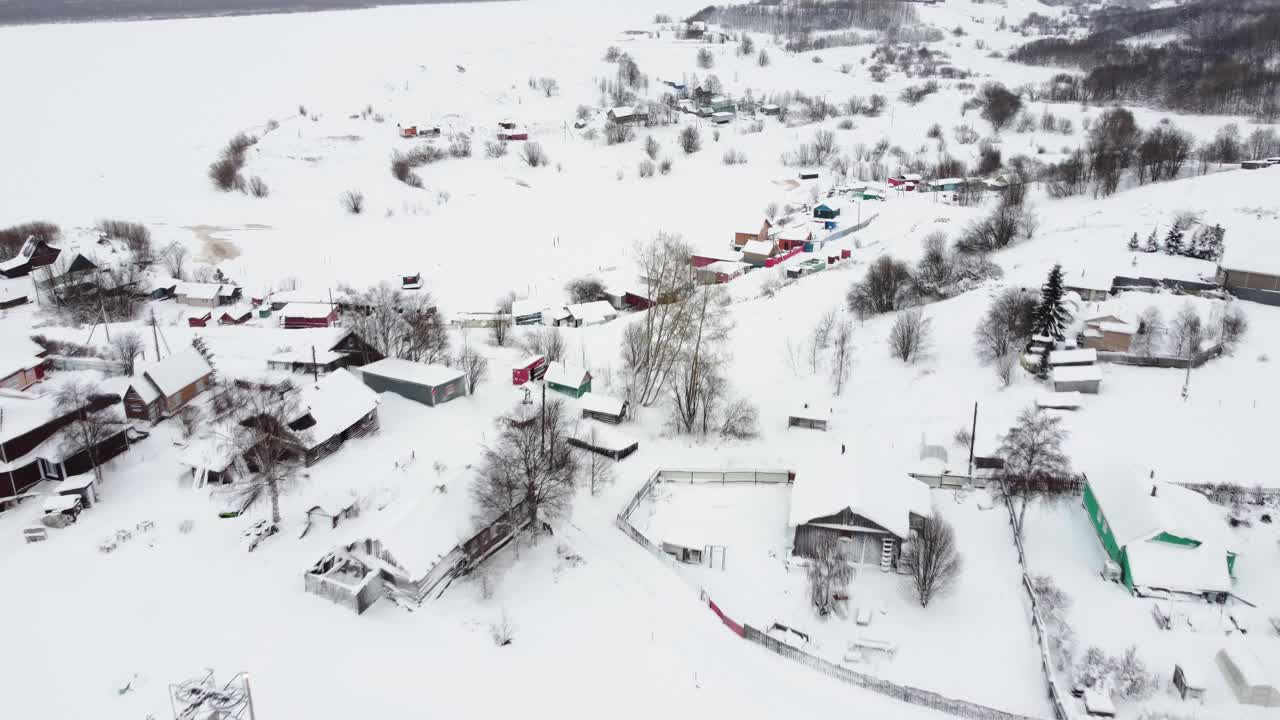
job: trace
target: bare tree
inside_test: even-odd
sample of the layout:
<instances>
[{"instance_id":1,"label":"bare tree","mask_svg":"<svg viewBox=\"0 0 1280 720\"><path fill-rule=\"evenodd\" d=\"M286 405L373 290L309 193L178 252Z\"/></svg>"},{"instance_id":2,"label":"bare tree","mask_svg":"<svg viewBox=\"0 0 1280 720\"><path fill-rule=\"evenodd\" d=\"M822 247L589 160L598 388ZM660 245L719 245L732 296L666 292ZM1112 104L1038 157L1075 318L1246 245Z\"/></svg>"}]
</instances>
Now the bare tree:
<instances>
[{"instance_id":1,"label":"bare tree","mask_svg":"<svg viewBox=\"0 0 1280 720\"><path fill-rule=\"evenodd\" d=\"M830 613L834 607L835 595L844 592L853 576L853 570L841 552L834 533L822 532L816 536L812 547L813 554L806 569L811 602L820 616L824 616Z\"/></svg>"},{"instance_id":2,"label":"bare tree","mask_svg":"<svg viewBox=\"0 0 1280 720\"><path fill-rule=\"evenodd\" d=\"M1221 323L1221 341L1233 349L1242 339L1248 330L1248 318L1239 306L1231 305L1223 311Z\"/></svg>"},{"instance_id":3,"label":"bare tree","mask_svg":"<svg viewBox=\"0 0 1280 720\"><path fill-rule=\"evenodd\" d=\"M191 438L200 428L205 421L204 415L197 406L191 404L187 404L178 411L175 416L181 429L183 438Z\"/></svg>"},{"instance_id":4,"label":"bare tree","mask_svg":"<svg viewBox=\"0 0 1280 720\"><path fill-rule=\"evenodd\" d=\"M525 142L521 151L521 159L530 167L538 167L547 165L549 162L549 157L538 142Z\"/></svg>"},{"instance_id":5,"label":"bare tree","mask_svg":"<svg viewBox=\"0 0 1280 720\"><path fill-rule=\"evenodd\" d=\"M696 290L691 298L684 302L688 311L687 332L683 338L676 338L682 348L673 373L672 398L673 423L678 431L687 434L700 433L705 435L710 429L711 421L724 394L726 385L723 376L723 367L725 360L725 345L732 329L732 323L725 309L728 302L727 294L721 285L703 285Z\"/></svg>"},{"instance_id":6,"label":"bare tree","mask_svg":"<svg viewBox=\"0 0 1280 720\"><path fill-rule=\"evenodd\" d=\"M549 77L540 77L537 82L538 87L543 93L545 97L550 98L558 92L559 90L558 82L553 78Z\"/></svg>"},{"instance_id":7,"label":"bare tree","mask_svg":"<svg viewBox=\"0 0 1280 720\"><path fill-rule=\"evenodd\" d=\"M175 279L184 280L186 262L189 257L189 251L186 246L174 240L161 251L161 259L167 272Z\"/></svg>"},{"instance_id":8,"label":"bare tree","mask_svg":"<svg viewBox=\"0 0 1280 720\"><path fill-rule=\"evenodd\" d=\"M534 528L538 528L541 522L564 512L570 504L580 470L577 459L570 451L567 440L570 435L569 419L560 400L550 400L538 422L516 423L503 419L498 422L498 435L492 443L484 448L481 468L473 489L473 496L482 515L490 519L518 508L528 517Z\"/></svg>"},{"instance_id":9,"label":"bare tree","mask_svg":"<svg viewBox=\"0 0 1280 720\"><path fill-rule=\"evenodd\" d=\"M862 281L853 284L848 291L846 299L850 309L861 317L893 311L908 305L914 299L914 287L911 272L907 265L888 256L881 256L871 265Z\"/></svg>"},{"instance_id":10,"label":"bare tree","mask_svg":"<svg viewBox=\"0 0 1280 720\"><path fill-rule=\"evenodd\" d=\"M605 286L599 279L591 277L581 277L570 280L566 285L566 290L571 304L585 303L600 300L605 297Z\"/></svg>"},{"instance_id":11,"label":"bare tree","mask_svg":"<svg viewBox=\"0 0 1280 720\"><path fill-rule=\"evenodd\" d=\"M449 346L448 332L429 292L424 289L409 293L384 282L363 291L356 291L349 288L343 288L342 302L350 309L343 316L344 324L384 356L430 363L440 361L448 356Z\"/></svg>"},{"instance_id":12,"label":"bare tree","mask_svg":"<svg viewBox=\"0 0 1280 720\"><path fill-rule=\"evenodd\" d=\"M832 342L832 362L831 373L836 395L840 397L849 375L853 349L852 340L853 330L851 321L845 320L837 323Z\"/></svg>"},{"instance_id":13,"label":"bare tree","mask_svg":"<svg viewBox=\"0 0 1280 720\"><path fill-rule=\"evenodd\" d=\"M1015 350L1011 350L999 356L994 359L991 364L997 376L1001 383L1001 387L1009 387L1013 382L1017 375L1016 371L1019 366L1019 353Z\"/></svg>"},{"instance_id":14,"label":"bare tree","mask_svg":"<svg viewBox=\"0 0 1280 720\"><path fill-rule=\"evenodd\" d=\"M589 484L589 488L592 495L597 495L604 486L612 483L615 478L613 461L595 452L586 450L582 451L585 462L583 470ZM589 434L589 442L594 446L596 442L596 431L593 426Z\"/></svg>"},{"instance_id":15,"label":"bare tree","mask_svg":"<svg viewBox=\"0 0 1280 720\"><path fill-rule=\"evenodd\" d=\"M515 298L514 293L510 293L498 299L496 316L491 327L491 336L495 346L502 347L506 345L510 329L512 325L512 314Z\"/></svg>"},{"instance_id":16,"label":"bare tree","mask_svg":"<svg viewBox=\"0 0 1280 720\"><path fill-rule=\"evenodd\" d=\"M456 361L459 367L465 374L468 386L468 395L474 394L480 382L487 377L489 361L472 346L468 341L464 340L463 344Z\"/></svg>"},{"instance_id":17,"label":"bare tree","mask_svg":"<svg viewBox=\"0 0 1280 720\"><path fill-rule=\"evenodd\" d=\"M1037 227L1037 220L1028 208L1008 202L1003 202L987 217L973 222L964 230L956 244L957 250L970 253L983 253L1001 249L1021 240L1029 240L1034 234Z\"/></svg>"},{"instance_id":18,"label":"bare tree","mask_svg":"<svg viewBox=\"0 0 1280 720\"><path fill-rule=\"evenodd\" d=\"M543 355L550 363L562 360L566 351L566 342L563 334L557 326L532 330L523 337L520 343L521 348L530 355Z\"/></svg>"},{"instance_id":19,"label":"bare tree","mask_svg":"<svg viewBox=\"0 0 1280 720\"><path fill-rule=\"evenodd\" d=\"M340 196L340 203L341 207L351 214L356 215L363 213L365 205L365 198L362 192L356 189L352 189L347 191Z\"/></svg>"},{"instance_id":20,"label":"bare tree","mask_svg":"<svg viewBox=\"0 0 1280 720\"><path fill-rule=\"evenodd\" d=\"M961 555L956 545L954 529L944 518L936 514L925 518L922 527L913 533L903 547L900 560L909 570L910 580L922 607L926 607L933 598L946 592L958 578L963 564Z\"/></svg>"},{"instance_id":21,"label":"bare tree","mask_svg":"<svg viewBox=\"0 0 1280 720\"><path fill-rule=\"evenodd\" d=\"M1016 351L1028 341L1033 333L1037 297L1033 294L1023 292L1015 288L1009 288L1002 292L993 302L975 330L975 344L979 358L985 363L994 363Z\"/></svg>"},{"instance_id":22,"label":"bare tree","mask_svg":"<svg viewBox=\"0 0 1280 720\"><path fill-rule=\"evenodd\" d=\"M1070 462L1061 446L1069 434L1061 425L1061 418L1050 415L1039 408L1033 406L1021 411L1016 423L1003 437L999 452L1005 463L1004 474L1000 482L1001 490L1010 500L1016 513L1017 531L1021 534L1027 506L1036 499L1057 497L1074 492L1078 484L1070 474Z\"/></svg>"},{"instance_id":23,"label":"bare tree","mask_svg":"<svg viewBox=\"0 0 1280 720\"><path fill-rule=\"evenodd\" d=\"M257 502L265 491L271 510L273 527L281 524L280 497L282 489L297 473L305 458L306 430L294 430L292 426L305 415L297 388L288 381L273 385L265 380L249 387L231 386L238 396L236 402L243 420L237 426L233 442L238 452L244 456L253 474L238 488L247 505Z\"/></svg>"},{"instance_id":24,"label":"bare tree","mask_svg":"<svg viewBox=\"0 0 1280 720\"><path fill-rule=\"evenodd\" d=\"M738 397L728 402L724 407L720 433L721 437L735 439L750 439L758 436L758 410L746 397Z\"/></svg>"},{"instance_id":25,"label":"bare tree","mask_svg":"<svg viewBox=\"0 0 1280 720\"><path fill-rule=\"evenodd\" d=\"M1155 355L1161 347L1166 330L1163 318L1159 308L1152 306L1145 309L1140 317L1138 330L1131 343L1131 351L1140 355L1149 356Z\"/></svg>"},{"instance_id":26,"label":"bare tree","mask_svg":"<svg viewBox=\"0 0 1280 720\"><path fill-rule=\"evenodd\" d=\"M809 356L810 372L816 374L821 363L822 355L831 343L831 335L838 322L837 310L833 308L823 314L813 328L809 350Z\"/></svg>"},{"instance_id":27,"label":"bare tree","mask_svg":"<svg viewBox=\"0 0 1280 720\"><path fill-rule=\"evenodd\" d=\"M1171 327L1170 334L1174 347L1174 351L1177 356L1189 358L1198 353L1204 338L1203 324L1199 315L1189 300L1179 312L1175 318Z\"/></svg>"},{"instance_id":28,"label":"bare tree","mask_svg":"<svg viewBox=\"0 0 1280 720\"><path fill-rule=\"evenodd\" d=\"M700 133L696 126L690 125L686 125L680 132L678 136L678 143L683 152L687 155L693 154L699 151L702 146L702 142Z\"/></svg>"},{"instance_id":29,"label":"bare tree","mask_svg":"<svg viewBox=\"0 0 1280 720\"><path fill-rule=\"evenodd\" d=\"M931 319L925 317L920 309L911 309L899 312L891 329L888 340L891 355L907 363L912 363L926 352L931 342Z\"/></svg>"},{"instance_id":30,"label":"bare tree","mask_svg":"<svg viewBox=\"0 0 1280 720\"><path fill-rule=\"evenodd\" d=\"M134 374L137 357L143 353L145 346L141 334L131 331L118 332L111 338L110 345L116 357L122 364L122 368L126 377Z\"/></svg>"},{"instance_id":31,"label":"bare tree","mask_svg":"<svg viewBox=\"0 0 1280 720\"><path fill-rule=\"evenodd\" d=\"M268 186L261 177L255 175L250 180L248 184L248 190L255 198L264 198L269 196L270 191Z\"/></svg>"},{"instance_id":32,"label":"bare tree","mask_svg":"<svg viewBox=\"0 0 1280 720\"><path fill-rule=\"evenodd\" d=\"M651 161L656 161L661 150L661 147L658 141L651 135L646 137L644 144L644 151L645 153Z\"/></svg>"},{"instance_id":33,"label":"bare tree","mask_svg":"<svg viewBox=\"0 0 1280 720\"><path fill-rule=\"evenodd\" d=\"M680 356L689 321L687 300L696 286L696 279L689 260L690 252L683 240L677 236L661 233L645 245L637 245L634 251L647 298L654 304L624 330L621 350L627 398L637 405L650 406L660 398L673 367Z\"/></svg>"},{"instance_id":34,"label":"bare tree","mask_svg":"<svg viewBox=\"0 0 1280 720\"><path fill-rule=\"evenodd\" d=\"M101 466L106 443L125 429L125 423L115 407L121 401L119 396L104 393L96 382L74 379L60 385L54 394L54 407L59 416L71 416L71 421L60 430L62 446L68 455L83 453L87 456L98 482L102 480Z\"/></svg>"}]
</instances>

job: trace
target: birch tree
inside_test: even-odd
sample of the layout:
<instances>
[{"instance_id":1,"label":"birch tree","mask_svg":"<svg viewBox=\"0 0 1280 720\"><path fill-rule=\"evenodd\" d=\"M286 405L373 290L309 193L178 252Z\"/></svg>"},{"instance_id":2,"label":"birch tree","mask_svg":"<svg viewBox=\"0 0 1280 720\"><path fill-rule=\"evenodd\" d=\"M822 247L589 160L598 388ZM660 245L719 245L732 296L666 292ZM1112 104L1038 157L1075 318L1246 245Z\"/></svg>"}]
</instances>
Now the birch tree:
<instances>
[{"instance_id":1,"label":"birch tree","mask_svg":"<svg viewBox=\"0 0 1280 720\"><path fill-rule=\"evenodd\" d=\"M621 350L627 397L633 404L651 406L662 397L668 378L681 354L683 341L689 325L689 307L685 301L696 285L688 247L678 236L660 232L654 239L634 249L640 267L643 288L648 298L656 303L625 329Z\"/></svg>"},{"instance_id":2,"label":"birch tree","mask_svg":"<svg viewBox=\"0 0 1280 720\"><path fill-rule=\"evenodd\" d=\"M278 527L281 523L280 500L282 489L296 474L305 461L306 429L295 430L293 425L305 415L298 390L289 380L274 386L264 381L251 387L236 387L236 405L242 409L243 418L236 428L233 443L254 473L238 488L247 505L257 502L265 492L270 507L273 525Z\"/></svg>"},{"instance_id":3,"label":"birch tree","mask_svg":"<svg viewBox=\"0 0 1280 720\"><path fill-rule=\"evenodd\" d=\"M68 455L85 453L93 469L96 481L101 482L102 444L125 429L125 422L115 407L119 402L119 396L104 393L98 384L90 381L76 379L62 384L54 394L54 407L60 416L71 414L73 419L60 431L62 446Z\"/></svg>"}]
</instances>

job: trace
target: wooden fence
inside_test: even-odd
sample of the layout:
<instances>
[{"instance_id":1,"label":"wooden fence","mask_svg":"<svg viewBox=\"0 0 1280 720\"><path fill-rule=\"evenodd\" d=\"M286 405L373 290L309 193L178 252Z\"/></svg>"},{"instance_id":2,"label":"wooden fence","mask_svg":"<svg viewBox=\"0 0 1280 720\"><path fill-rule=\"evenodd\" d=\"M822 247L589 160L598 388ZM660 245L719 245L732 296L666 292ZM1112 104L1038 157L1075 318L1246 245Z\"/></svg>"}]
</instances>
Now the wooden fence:
<instances>
[{"instance_id":1,"label":"wooden fence","mask_svg":"<svg viewBox=\"0 0 1280 720\"><path fill-rule=\"evenodd\" d=\"M1143 356L1130 353L1099 351L1097 355L1098 361L1124 365L1148 367L1173 368L1185 369L1189 365L1193 368L1199 368L1211 359L1218 357L1223 354L1225 348L1224 344L1218 344L1192 356L1191 358L1166 356Z\"/></svg>"},{"instance_id":2,"label":"wooden fence","mask_svg":"<svg viewBox=\"0 0 1280 720\"><path fill-rule=\"evenodd\" d=\"M789 659L800 663L848 684L911 704L926 707L973 720L1042 720L1034 717L1015 714L967 701L947 697L934 692L896 683L852 670L784 643L749 625L737 622L720 608L703 589L698 588L699 597L719 620L736 635ZM698 470L680 469L658 469L646 480L614 519L617 527L640 546L674 569L678 567L677 562L630 524L629 517L659 482L716 483L777 483L790 482L790 471L771 469ZM1059 720L1068 720L1054 694L1055 690L1050 679L1050 694ZM1042 661L1048 669L1043 632L1040 632ZM688 583L687 577L677 574Z\"/></svg>"},{"instance_id":3,"label":"wooden fence","mask_svg":"<svg viewBox=\"0 0 1280 720\"><path fill-rule=\"evenodd\" d=\"M83 370L91 370L100 371L108 375L123 375L125 371L124 362L89 356L76 356L48 355L45 359L50 368L57 370L66 370L70 371Z\"/></svg>"}]
</instances>

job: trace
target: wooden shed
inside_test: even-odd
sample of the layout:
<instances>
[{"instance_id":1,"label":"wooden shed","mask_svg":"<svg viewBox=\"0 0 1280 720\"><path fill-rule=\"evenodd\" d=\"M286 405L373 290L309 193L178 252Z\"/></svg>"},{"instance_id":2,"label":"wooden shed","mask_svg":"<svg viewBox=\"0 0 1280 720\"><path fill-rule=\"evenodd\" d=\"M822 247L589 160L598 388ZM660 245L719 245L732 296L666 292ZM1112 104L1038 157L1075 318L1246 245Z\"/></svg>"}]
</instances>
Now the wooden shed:
<instances>
[{"instance_id":1,"label":"wooden shed","mask_svg":"<svg viewBox=\"0 0 1280 720\"><path fill-rule=\"evenodd\" d=\"M187 319L189 327L206 327L212 320L212 312L205 312L201 314L190 316Z\"/></svg>"},{"instance_id":2,"label":"wooden shed","mask_svg":"<svg viewBox=\"0 0 1280 720\"><path fill-rule=\"evenodd\" d=\"M533 380L541 379L545 375L548 365L544 355L531 355L520 361L512 370L513 385L522 385Z\"/></svg>"},{"instance_id":3,"label":"wooden shed","mask_svg":"<svg viewBox=\"0 0 1280 720\"><path fill-rule=\"evenodd\" d=\"M586 369L562 362L552 362L548 366L544 379L550 389L575 398L580 398L584 394L591 391L592 375Z\"/></svg>"},{"instance_id":4,"label":"wooden shed","mask_svg":"<svg viewBox=\"0 0 1280 720\"><path fill-rule=\"evenodd\" d=\"M377 412L378 400L376 394L343 368L302 389L302 401L307 410L303 415L289 424L289 428L302 438L305 465L309 467L332 454L348 441L376 432L380 426Z\"/></svg>"},{"instance_id":5,"label":"wooden shed","mask_svg":"<svg viewBox=\"0 0 1280 720\"><path fill-rule=\"evenodd\" d=\"M16 353L0 353L0 388L15 390L24 390L43 379L45 374L45 359L31 355L24 355Z\"/></svg>"},{"instance_id":6,"label":"wooden shed","mask_svg":"<svg viewBox=\"0 0 1280 720\"><path fill-rule=\"evenodd\" d=\"M798 427L826 431L828 427L831 411L821 411L806 404L801 408L795 409L788 417L788 427Z\"/></svg>"},{"instance_id":7,"label":"wooden shed","mask_svg":"<svg viewBox=\"0 0 1280 720\"><path fill-rule=\"evenodd\" d=\"M428 406L436 406L467 394L466 373L443 365L419 363L397 358L385 358L360 368L364 384L376 392L392 392Z\"/></svg>"},{"instance_id":8,"label":"wooden shed","mask_svg":"<svg viewBox=\"0 0 1280 720\"><path fill-rule=\"evenodd\" d=\"M1078 392L1092 394L1098 394L1102 375L1101 369L1096 365L1086 365L1082 366L1075 366L1057 367L1052 370L1052 380L1054 392Z\"/></svg>"},{"instance_id":9,"label":"wooden shed","mask_svg":"<svg viewBox=\"0 0 1280 720\"><path fill-rule=\"evenodd\" d=\"M596 393L588 392L581 396L582 417L592 419L616 425L626 419L629 406L627 401Z\"/></svg>"},{"instance_id":10,"label":"wooden shed","mask_svg":"<svg viewBox=\"0 0 1280 720\"><path fill-rule=\"evenodd\" d=\"M612 428L590 422L579 423L573 435L566 440L569 445L586 451L596 453L617 461L623 460L638 449L638 441Z\"/></svg>"}]
</instances>

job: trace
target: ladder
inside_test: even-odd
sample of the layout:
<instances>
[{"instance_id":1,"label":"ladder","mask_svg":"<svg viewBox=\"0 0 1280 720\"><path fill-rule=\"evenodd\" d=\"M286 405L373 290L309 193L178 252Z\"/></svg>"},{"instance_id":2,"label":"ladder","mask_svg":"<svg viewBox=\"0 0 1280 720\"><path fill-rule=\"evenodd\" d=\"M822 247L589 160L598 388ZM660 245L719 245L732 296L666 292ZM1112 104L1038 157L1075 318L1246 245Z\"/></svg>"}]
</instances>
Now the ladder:
<instances>
[{"instance_id":1,"label":"ladder","mask_svg":"<svg viewBox=\"0 0 1280 720\"><path fill-rule=\"evenodd\" d=\"M894 555L895 539L888 537L882 539L882 550L880 562L880 567L882 572L891 572Z\"/></svg>"}]
</instances>

